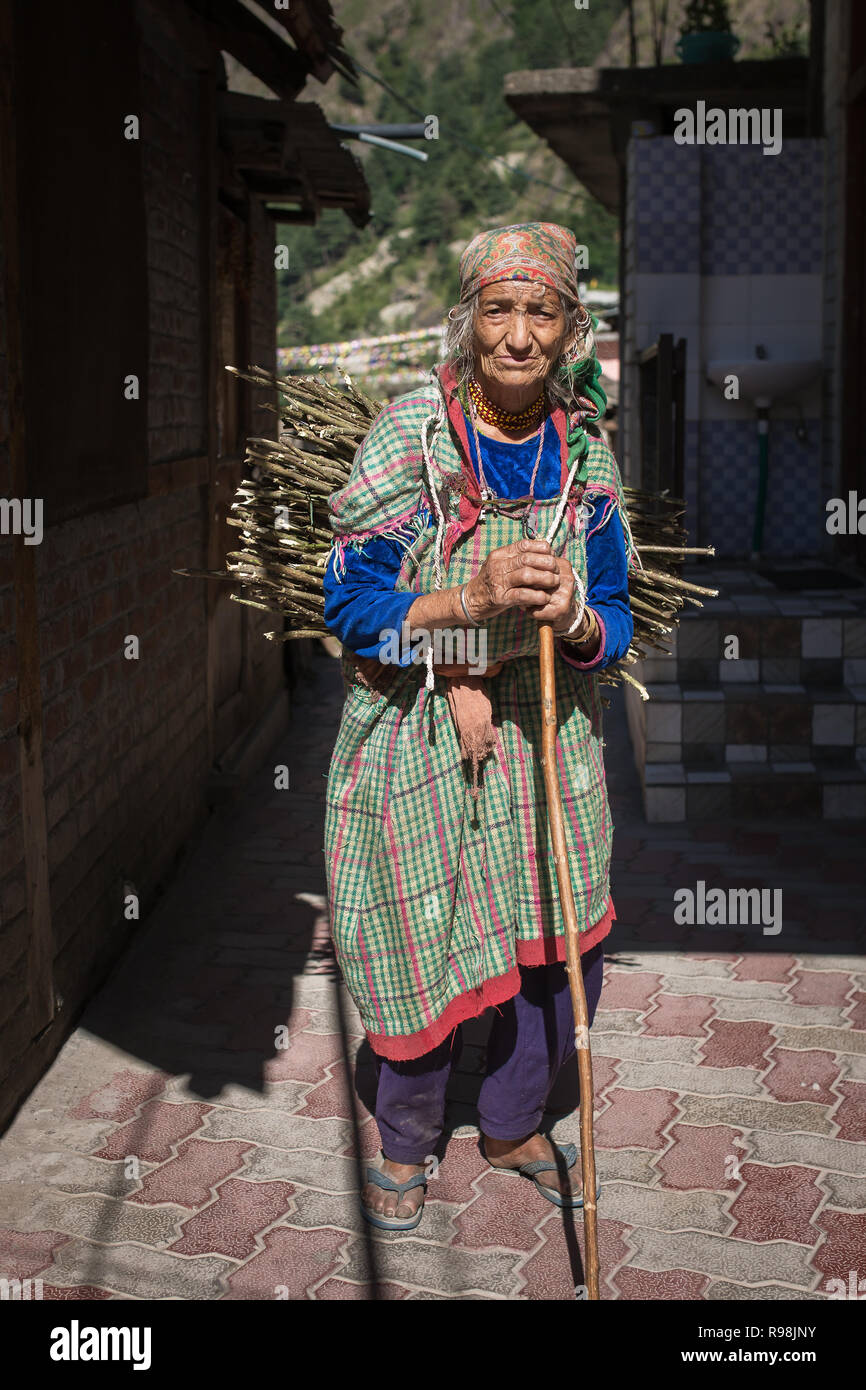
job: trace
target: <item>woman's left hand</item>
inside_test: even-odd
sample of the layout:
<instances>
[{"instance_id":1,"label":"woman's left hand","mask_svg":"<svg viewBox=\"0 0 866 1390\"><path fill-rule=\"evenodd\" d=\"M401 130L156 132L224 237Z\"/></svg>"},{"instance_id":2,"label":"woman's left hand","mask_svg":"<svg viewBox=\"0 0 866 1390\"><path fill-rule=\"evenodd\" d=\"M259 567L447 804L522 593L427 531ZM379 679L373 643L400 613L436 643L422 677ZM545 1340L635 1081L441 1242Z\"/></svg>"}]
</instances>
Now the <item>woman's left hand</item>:
<instances>
[{"instance_id":1,"label":"woman's left hand","mask_svg":"<svg viewBox=\"0 0 866 1390\"><path fill-rule=\"evenodd\" d=\"M539 597L543 600L539 605L527 606L523 609L539 622L551 622L555 633L561 634L567 631L577 616L574 578L571 566L563 557L556 557L559 573L559 585L554 591L539 592Z\"/></svg>"}]
</instances>

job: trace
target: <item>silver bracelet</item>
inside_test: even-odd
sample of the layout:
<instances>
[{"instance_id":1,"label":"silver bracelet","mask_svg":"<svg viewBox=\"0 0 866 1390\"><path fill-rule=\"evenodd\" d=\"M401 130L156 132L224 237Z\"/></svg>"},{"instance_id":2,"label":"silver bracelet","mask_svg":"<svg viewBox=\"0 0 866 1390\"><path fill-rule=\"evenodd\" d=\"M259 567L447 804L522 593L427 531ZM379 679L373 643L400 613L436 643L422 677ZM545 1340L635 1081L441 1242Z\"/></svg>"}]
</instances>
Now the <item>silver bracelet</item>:
<instances>
[{"instance_id":1,"label":"silver bracelet","mask_svg":"<svg viewBox=\"0 0 866 1390\"><path fill-rule=\"evenodd\" d=\"M585 645L589 641L596 636L599 631L595 617L591 610L588 610L590 614L590 624L584 637L576 641L572 641L572 645L578 649Z\"/></svg>"},{"instance_id":2,"label":"silver bracelet","mask_svg":"<svg viewBox=\"0 0 866 1390\"><path fill-rule=\"evenodd\" d=\"M465 594L466 584L461 587L460 594L460 600L463 611L469 623L476 628L482 625L472 617L467 608L464 595Z\"/></svg>"}]
</instances>

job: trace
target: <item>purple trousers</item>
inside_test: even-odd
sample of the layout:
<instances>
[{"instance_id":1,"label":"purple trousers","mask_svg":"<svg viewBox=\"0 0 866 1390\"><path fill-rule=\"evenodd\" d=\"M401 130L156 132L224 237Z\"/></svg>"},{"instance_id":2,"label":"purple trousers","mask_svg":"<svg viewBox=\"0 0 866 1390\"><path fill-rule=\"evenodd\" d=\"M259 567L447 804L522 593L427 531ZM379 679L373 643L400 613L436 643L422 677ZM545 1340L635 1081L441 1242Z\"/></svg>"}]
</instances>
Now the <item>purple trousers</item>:
<instances>
[{"instance_id":1,"label":"purple trousers","mask_svg":"<svg viewBox=\"0 0 866 1390\"><path fill-rule=\"evenodd\" d=\"M520 967L521 988L518 994L495 1010L487 1048L487 1067L477 1103L481 1132L496 1139L521 1139L537 1130L550 1092L562 1066L574 1052L574 1024L565 964L558 963L546 966ZM432 1154L444 1128L446 1086L462 1050L462 1030L459 1026L451 1037L420 1058L402 1062L376 1057L378 1080L375 1115L385 1158L405 1164L423 1164ZM590 1025L599 1001L603 980L603 942L581 956Z\"/></svg>"}]
</instances>

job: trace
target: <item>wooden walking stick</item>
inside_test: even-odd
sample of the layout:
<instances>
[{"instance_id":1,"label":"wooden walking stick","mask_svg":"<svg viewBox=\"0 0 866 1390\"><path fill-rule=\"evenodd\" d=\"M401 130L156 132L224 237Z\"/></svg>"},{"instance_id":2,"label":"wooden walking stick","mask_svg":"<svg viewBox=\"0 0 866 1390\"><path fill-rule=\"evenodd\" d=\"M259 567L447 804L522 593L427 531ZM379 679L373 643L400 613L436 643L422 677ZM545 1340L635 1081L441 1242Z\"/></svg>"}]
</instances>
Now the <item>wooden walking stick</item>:
<instances>
[{"instance_id":1,"label":"wooden walking stick","mask_svg":"<svg viewBox=\"0 0 866 1390\"><path fill-rule=\"evenodd\" d=\"M584 1202L585 1274L589 1300L599 1300L599 1270L595 1158L593 1127L594 1096L588 1012L580 956L580 937L569 865L556 751L557 719L554 632L549 621L539 625L542 714L542 764L560 900L565 927L567 968L574 1019L580 1090L581 1164Z\"/></svg>"}]
</instances>

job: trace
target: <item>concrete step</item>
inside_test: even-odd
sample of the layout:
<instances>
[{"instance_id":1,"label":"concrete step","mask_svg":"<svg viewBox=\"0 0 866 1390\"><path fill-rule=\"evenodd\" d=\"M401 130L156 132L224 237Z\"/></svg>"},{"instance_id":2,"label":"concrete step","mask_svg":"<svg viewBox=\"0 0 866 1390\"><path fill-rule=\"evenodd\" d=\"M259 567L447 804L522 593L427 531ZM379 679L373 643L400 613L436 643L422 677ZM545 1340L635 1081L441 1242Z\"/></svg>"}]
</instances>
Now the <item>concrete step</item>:
<instances>
[{"instance_id":1,"label":"concrete step","mask_svg":"<svg viewBox=\"0 0 866 1390\"><path fill-rule=\"evenodd\" d=\"M711 687L679 683L648 683L649 701L644 702L631 687L625 692L631 742L643 788L645 812L649 821L772 815L841 818L866 815L866 687L791 687L762 683Z\"/></svg>"},{"instance_id":2,"label":"concrete step","mask_svg":"<svg viewBox=\"0 0 866 1390\"><path fill-rule=\"evenodd\" d=\"M750 572L723 567L713 571L700 568L685 573L686 579L721 590L717 599L704 599L702 608L685 607L674 640L675 657L660 657L647 662L647 679L654 681L764 682L794 684L866 684L866 585L853 590L833 590L805 595L785 595Z\"/></svg>"},{"instance_id":3,"label":"concrete step","mask_svg":"<svg viewBox=\"0 0 866 1390\"><path fill-rule=\"evenodd\" d=\"M721 763L729 759L778 762L803 761L816 756L841 761L856 759L858 749L866 755L866 686L812 687L766 683L751 683L720 686L648 682L649 702L639 702L633 711L632 732L636 752L647 762Z\"/></svg>"},{"instance_id":4,"label":"concrete step","mask_svg":"<svg viewBox=\"0 0 866 1390\"><path fill-rule=\"evenodd\" d=\"M792 656L769 654L748 655L756 647L741 641L739 658L727 659L718 654L724 649L724 638L735 633L733 629L710 641L711 655L682 657L683 629L678 634L678 650L676 655L652 657L643 662L645 680L655 683L719 684L723 685L746 684L804 685L808 687L853 686L866 685L866 657L808 657L798 653Z\"/></svg>"},{"instance_id":5,"label":"concrete step","mask_svg":"<svg viewBox=\"0 0 866 1390\"><path fill-rule=\"evenodd\" d=\"M636 664L632 673L646 686L651 698L645 703L631 687L625 691L629 728L648 820L772 816L847 818L866 815L866 586L787 595L748 568L699 565L686 570L684 578L721 590L718 599L705 599L702 609L685 608L671 642L674 651Z\"/></svg>"},{"instance_id":6,"label":"concrete step","mask_svg":"<svg viewBox=\"0 0 866 1390\"><path fill-rule=\"evenodd\" d=\"M641 771L645 815L649 822L696 820L753 819L765 816L784 819L854 819L866 817L866 765L855 761L845 767L821 761L779 763L727 762L724 766L647 763Z\"/></svg>"}]
</instances>

